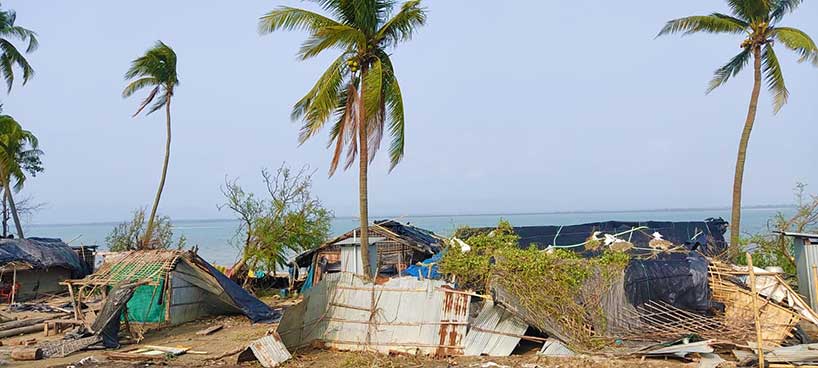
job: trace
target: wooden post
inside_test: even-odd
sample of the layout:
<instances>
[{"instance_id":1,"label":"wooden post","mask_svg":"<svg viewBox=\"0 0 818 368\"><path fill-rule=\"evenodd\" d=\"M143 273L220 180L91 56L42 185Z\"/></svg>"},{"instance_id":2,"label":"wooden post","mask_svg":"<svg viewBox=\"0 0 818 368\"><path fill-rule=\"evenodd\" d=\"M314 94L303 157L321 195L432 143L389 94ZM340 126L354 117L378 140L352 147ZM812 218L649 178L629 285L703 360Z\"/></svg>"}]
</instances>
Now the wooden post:
<instances>
[{"instance_id":1,"label":"wooden post","mask_svg":"<svg viewBox=\"0 0 818 368\"><path fill-rule=\"evenodd\" d=\"M746 255L749 272L749 277L748 277L752 293L752 306L757 338L758 359L759 367L765 367L764 361L763 342L757 302L757 295L755 275L752 259L752 255L747 251Z\"/></svg>"},{"instance_id":2,"label":"wooden post","mask_svg":"<svg viewBox=\"0 0 818 368\"><path fill-rule=\"evenodd\" d=\"M810 298L810 304L811 306L813 302L818 300L818 267L815 267L815 265L812 265L812 298Z\"/></svg>"},{"instance_id":3,"label":"wooden post","mask_svg":"<svg viewBox=\"0 0 818 368\"><path fill-rule=\"evenodd\" d=\"M10 305L13 305L15 301L15 297L17 292L17 287L16 270L16 266L13 270L12 293L11 291Z\"/></svg>"},{"instance_id":4,"label":"wooden post","mask_svg":"<svg viewBox=\"0 0 818 368\"><path fill-rule=\"evenodd\" d=\"M42 350L38 348L22 348L20 349L16 349L11 352L11 357L13 360L22 361L40 360L43 356L42 354Z\"/></svg>"}]
</instances>

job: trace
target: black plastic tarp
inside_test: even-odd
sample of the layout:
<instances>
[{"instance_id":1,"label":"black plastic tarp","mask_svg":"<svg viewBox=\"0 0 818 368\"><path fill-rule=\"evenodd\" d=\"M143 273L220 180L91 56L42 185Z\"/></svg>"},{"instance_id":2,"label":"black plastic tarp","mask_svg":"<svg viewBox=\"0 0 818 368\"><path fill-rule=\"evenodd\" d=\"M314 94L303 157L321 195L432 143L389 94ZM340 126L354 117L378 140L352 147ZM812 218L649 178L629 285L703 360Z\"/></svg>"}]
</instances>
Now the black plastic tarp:
<instances>
[{"instance_id":1,"label":"black plastic tarp","mask_svg":"<svg viewBox=\"0 0 818 368\"><path fill-rule=\"evenodd\" d=\"M663 253L652 259L632 259L625 271L625 290L629 304L639 306L649 301L661 301L682 309L693 311L700 313L706 313L714 307L711 303L711 292L708 282L708 259L696 252L686 253Z\"/></svg>"},{"instance_id":2,"label":"black plastic tarp","mask_svg":"<svg viewBox=\"0 0 818 368\"><path fill-rule=\"evenodd\" d=\"M533 226L515 227L514 231L520 238L520 246L524 248L534 245L541 249L551 245L563 246L583 243L596 231L609 234L617 234L641 227L645 228L619 237L633 243L636 247L647 248L654 232L659 232L666 239L676 244L683 245L690 250L696 250L709 255L716 255L725 251L727 245L724 236L728 223L721 219L708 219L704 221L692 222L668 222L654 221L638 222L616 221L598 222L575 225L561 226Z\"/></svg>"},{"instance_id":3,"label":"black plastic tarp","mask_svg":"<svg viewBox=\"0 0 818 368\"><path fill-rule=\"evenodd\" d=\"M280 311L272 309L267 305L241 287L211 265L199 257L197 257L197 263L203 266L215 277L217 281L236 306L240 308L244 314L254 322L275 322L279 320L282 315Z\"/></svg>"},{"instance_id":4,"label":"black plastic tarp","mask_svg":"<svg viewBox=\"0 0 818 368\"><path fill-rule=\"evenodd\" d=\"M72 271L72 277L77 278L81 278L87 275L89 271L76 252L60 239L40 238L29 238L25 239L0 239L0 265L15 262L27 263L35 269L47 269L55 267L61 267Z\"/></svg>"}]
</instances>

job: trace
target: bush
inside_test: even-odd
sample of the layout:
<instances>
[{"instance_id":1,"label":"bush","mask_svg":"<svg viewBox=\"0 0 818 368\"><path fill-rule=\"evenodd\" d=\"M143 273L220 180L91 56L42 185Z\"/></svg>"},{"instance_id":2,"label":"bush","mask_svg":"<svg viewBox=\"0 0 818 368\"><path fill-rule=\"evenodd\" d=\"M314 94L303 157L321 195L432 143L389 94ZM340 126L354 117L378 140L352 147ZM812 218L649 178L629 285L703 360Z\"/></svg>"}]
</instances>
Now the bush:
<instances>
[{"instance_id":1,"label":"bush","mask_svg":"<svg viewBox=\"0 0 818 368\"><path fill-rule=\"evenodd\" d=\"M126 251L139 249L139 245L145 231L146 221L145 209L141 208L134 211L132 219L128 222L123 222L116 226L106 238L106 243L112 252ZM165 216L157 216L154 229L155 235L151 238L156 240L151 244L153 249L166 249L171 248L182 249L186 244L186 239L183 234L174 243L173 226L169 217Z\"/></svg>"}]
</instances>

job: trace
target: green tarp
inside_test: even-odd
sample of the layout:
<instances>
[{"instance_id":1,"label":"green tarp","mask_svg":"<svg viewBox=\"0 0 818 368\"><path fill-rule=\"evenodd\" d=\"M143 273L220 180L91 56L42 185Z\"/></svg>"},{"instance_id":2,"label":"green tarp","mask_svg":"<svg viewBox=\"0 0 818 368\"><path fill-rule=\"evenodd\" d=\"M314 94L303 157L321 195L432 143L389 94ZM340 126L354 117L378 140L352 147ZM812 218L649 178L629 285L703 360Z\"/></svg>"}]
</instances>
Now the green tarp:
<instances>
[{"instance_id":1,"label":"green tarp","mask_svg":"<svg viewBox=\"0 0 818 368\"><path fill-rule=\"evenodd\" d=\"M165 316L167 300L163 294L165 280L161 280L158 286L153 286L145 285L137 287L132 297L127 304L128 316L128 320L132 322L143 323L161 323L165 322Z\"/></svg>"}]
</instances>

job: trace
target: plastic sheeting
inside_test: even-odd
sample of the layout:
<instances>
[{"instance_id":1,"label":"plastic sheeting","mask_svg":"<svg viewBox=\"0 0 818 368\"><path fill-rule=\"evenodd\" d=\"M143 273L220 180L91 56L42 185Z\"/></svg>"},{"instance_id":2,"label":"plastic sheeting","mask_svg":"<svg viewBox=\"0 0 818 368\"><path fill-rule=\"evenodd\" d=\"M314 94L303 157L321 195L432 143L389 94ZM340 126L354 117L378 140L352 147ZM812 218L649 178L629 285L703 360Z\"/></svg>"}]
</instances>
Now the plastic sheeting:
<instances>
[{"instance_id":1,"label":"plastic sheeting","mask_svg":"<svg viewBox=\"0 0 818 368\"><path fill-rule=\"evenodd\" d=\"M664 239L683 246L690 250L696 250L708 255L717 255L725 251L727 246L724 236L728 223L721 219L708 219L704 221L692 222L662 222L656 221L634 222L611 221L562 226L527 226L514 228L515 233L520 236L519 246L526 249L531 245L535 245L542 250L549 245L563 246L584 243L594 231L611 234L621 233L641 227L647 228L622 237L638 247L647 248L653 232L661 233ZM584 249L579 246L578 251Z\"/></svg>"},{"instance_id":2,"label":"plastic sheeting","mask_svg":"<svg viewBox=\"0 0 818 368\"><path fill-rule=\"evenodd\" d=\"M29 238L25 239L0 239L0 266L12 262L19 262L29 264L35 269L46 269L54 267L60 267L71 270L73 278L80 278L86 276L89 271L76 252L60 239L40 238Z\"/></svg>"},{"instance_id":3,"label":"plastic sheeting","mask_svg":"<svg viewBox=\"0 0 818 368\"><path fill-rule=\"evenodd\" d=\"M625 289L629 304L639 306L649 301L661 301L679 308L702 313L706 313L713 306L711 302L711 292L708 282L708 262L706 258L697 252L691 252L687 254L680 253L660 254L656 258L643 260L633 259L629 264L625 272Z\"/></svg>"},{"instance_id":4,"label":"plastic sheeting","mask_svg":"<svg viewBox=\"0 0 818 368\"><path fill-rule=\"evenodd\" d=\"M439 273L438 267L437 263L441 260L446 251L442 251L429 258L419 263L421 265L413 265L408 267L403 273L404 275L413 276L422 279L440 279L443 275Z\"/></svg>"},{"instance_id":5,"label":"plastic sheeting","mask_svg":"<svg viewBox=\"0 0 818 368\"><path fill-rule=\"evenodd\" d=\"M277 322L281 317L281 312L273 309L249 293L240 286L228 278L214 267L207 262L197 256L199 263L206 268L208 272L214 276L216 280L225 292L239 309L249 318L255 323L262 322Z\"/></svg>"}]
</instances>

